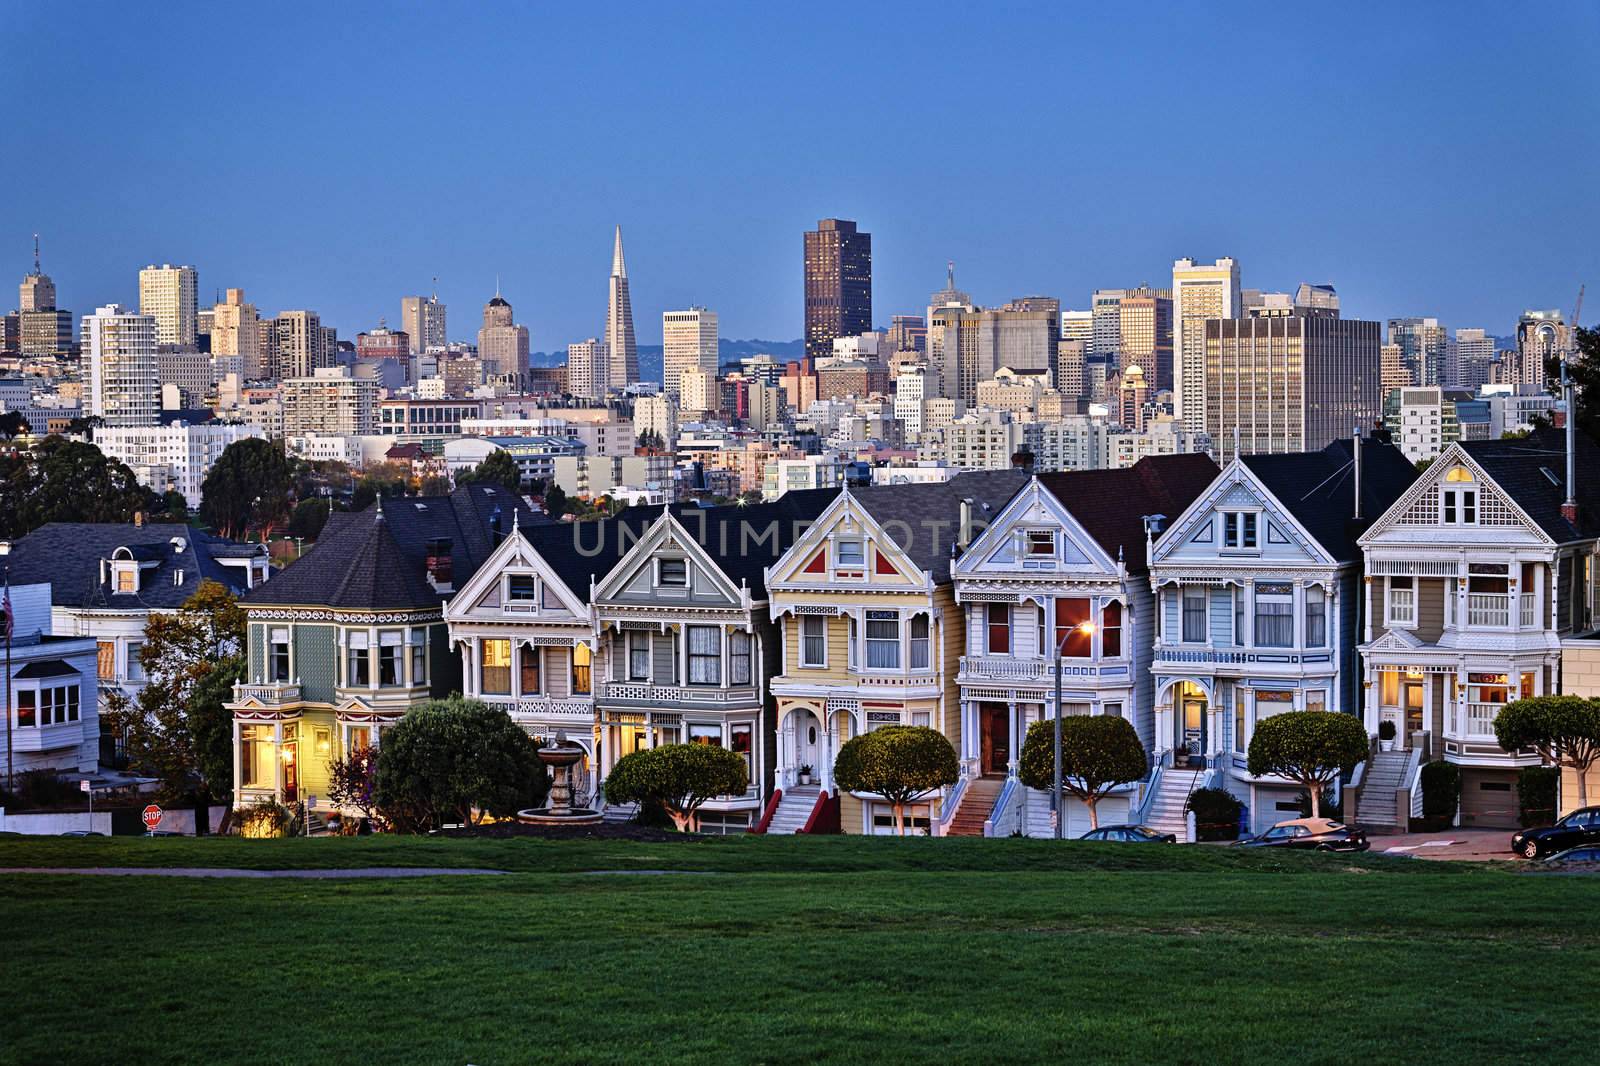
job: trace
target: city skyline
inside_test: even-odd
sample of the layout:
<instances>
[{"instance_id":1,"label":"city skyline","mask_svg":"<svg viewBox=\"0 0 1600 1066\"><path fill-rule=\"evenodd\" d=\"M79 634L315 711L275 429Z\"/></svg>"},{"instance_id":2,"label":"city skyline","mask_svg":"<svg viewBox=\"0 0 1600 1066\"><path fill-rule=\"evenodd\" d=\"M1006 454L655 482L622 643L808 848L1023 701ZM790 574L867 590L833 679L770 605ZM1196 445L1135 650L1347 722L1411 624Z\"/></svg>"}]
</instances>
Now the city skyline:
<instances>
[{"instance_id":1,"label":"city skyline","mask_svg":"<svg viewBox=\"0 0 1600 1066\"><path fill-rule=\"evenodd\" d=\"M1045 34L1080 49L1079 63L1012 67L1002 85L963 70L939 73L936 109L943 120L998 138L1018 128L1017 100L1048 124L1030 166L898 165L896 140L929 145L905 117L934 107L921 60L887 51L864 98L842 115L807 99L808 44L774 64L760 44L794 14L640 15L615 28L607 55L582 61L590 77L567 78L594 23L568 12L423 12L367 22L359 43L398 39L457 92L433 94L430 79L372 87L298 75L349 61L357 25L290 10L240 43L244 56L275 54L274 77L242 85L229 123L170 101L198 97L202 75L176 65L149 79L139 56L200 40L202 8L174 4L133 25L19 8L8 27L35 43L0 75L12 90L49 84L51 106L17 114L12 131L60 174L12 201L0 231L0 265L17 280L31 268L32 233L43 234L43 265L76 318L111 302L137 306L138 270L152 262L193 264L202 308L223 288L244 288L264 314L309 307L348 338L394 314L401 296L438 290L460 333L500 280L540 352L603 333L608 239L618 224L629 230L630 287L641 344L658 344L661 311L699 305L718 311L724 338L801 338L800 234L824 217L852 219L874 235L874 325L922 309L951 258L981 305L1042 293L1084 310L1093 288L1165 284L1174 258L1235 258L1245 287L1290 290L1302 281L1334 283L1350 316L1376 320L1422 315L1508 337L1524 308L1569 308L1579 283L1596 275L1595 210L1582 179L1600 168L1600 142L1583 119L1600 86L1578 43L1600 26L1594 8L1553 4L1535 22L1492 7L1411 7L1390 12L1381 38L1358 15L1323 10L1312 23L1176 11L1137 44L1091 49L1117 26L1113 16L1051 9L972 31L974 49L992 59ZM1208 70L1206 87L1233 127L1262 140L1217 149L1213 124L1181 121L1171 107L1181 57L1239 49L1271 59ZM434 149L381 173L336 165L353 131L394 144L419 115ZM660 91L643 95L625 68L709 29L709 38L686 45L716 76L662 69ZM936 22L935 9L835 12L854 40L890 41L909 10ZM255 151L260 131L290 123L314 150L279 159ZM704 112L703 152L671 153L674 116ZM1508 165L1530 143L1561 144L1561 167ZM516 40L541 40L538 80L522 77ZM403 209L427 202L429 226L395 229ZM89 154L110 152L129 164L110 182ZM1321 48L1286 50L1314 28ZM172 152L204 131L205 152ZM815 134L826 123L841 127L821 148ZM1434 47L1416 54L1405 42L1427 37Z\"/></svg>"}]
</instances>

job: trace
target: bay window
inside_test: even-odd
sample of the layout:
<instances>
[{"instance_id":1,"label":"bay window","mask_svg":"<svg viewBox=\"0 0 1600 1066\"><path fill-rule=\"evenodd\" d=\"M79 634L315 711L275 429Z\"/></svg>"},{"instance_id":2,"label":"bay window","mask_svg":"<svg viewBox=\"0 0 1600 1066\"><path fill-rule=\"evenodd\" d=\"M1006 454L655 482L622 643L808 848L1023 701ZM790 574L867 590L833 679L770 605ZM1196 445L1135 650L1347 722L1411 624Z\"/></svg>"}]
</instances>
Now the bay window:
<instances>
[{"instance_id":1,"label":"bay window","mask_svg":"<svg viewBox=\"0 0 1600 1066\"><path fill-rule=\"evenodd\" d=\"M408 638L410 650L410 667L409 684L414 687L425 685L427 681L427 672L426 667L428 630L423 627L410 630Z\"/></svg>"},{"instance_id":2,"label":"bay window","mask_svg":"<svg viewBox=\"0 0 1600 1066\"><path fill-rule=\"evenodd\" d=\"M804 615L799 618L799 626L801 634L801 650L800 665L804 667L826 667L826 618L815 615Z\"/></svg>"},{"instance_id":3,"label":"bay window","mask_svg":"<svg viewBox=\"0 0 1600 1066\"><path fill-rule=\"evenodd\" d=\"M898 669L900 665L900 617L897 611L870 610L866 611L865 644L866 667L870 669Z\"/></svg>"},{"instance_id":4,"label":"bay window","mask_svg":"<svg viewBox=\"0 0 1600 1066\"><path fill-rule=\"evenodd\" d=\"M915 614L910 621L909 643L910 669L915 670L924 670L930 667L930 632L931 626L929 616L925 614Z\"/></svg>"},{"instance_id":5,"label":"bay window","mask_svg":"<svg viewBox=\"0 0 1600 1066\"><path fill-rule=\"evenodd\" d=\"M1305 589L1306 603L1305 609L1306 619L1306 628L1305 645L1310 648L1324 648L1327 642L1326 619L1326 591L1320 587L1312 586Z\"/></svg>"},{"instance_id":6,"label":"bay window","mask_svg":"<svg viewBox=\"0 0 1600 1066\"><path fill-rule=\"evenodd\" d=\"M1119 657L1122 653L1122 617L1123 605L1115 600L1104 604L1102 608L1101 639L1101 654L1105 657Z\"/></svg>"},{"instance_id":7,"label":"bay window","mask_svg":"<svg viewBox=\"0 0 1600 1066\"><path fill-rule=\"evenodd\" d=\"M1257 582L1255 586L1255 644L1259 647L1292 647L1294 634L1293 586L1287 583L1273 582Z\"/></svg>"},{"instance_id":8,"label":"bay window","mask_svg":"<svg viewBox=\"0 0 1600 1066\"><path fill-rule=\"evenodd\" d=\"M1056 598L1055 603L1055 645L1059 656L1070 658L1086 658L1092 655L1093 639L1091 623L1091 606L1088 598Z\"/></svg>"},{"instance_id":9,"label":"bay window","mask_svg":"<svg viewBox=\"0 0 1600 1066\"><path fill-rule=\"evenodd\" d=\"M269 630L268 645L267 682L288 682L291 676L290 655L290 630L286 627L274 627Z\"/></svg>"},{"instance_id":10,"label":"bay window","mask_svg":"<svg viewBox=\"0 0 1600 1066\"><path fill-rule=\"evenodd\" d=\"M239 769L241 786L260 788L275 785L275 745L272 725L240 725Z\"/></svg>"},{"instance_id":11,"label":"bay window","mask_svg":"<svg viewBox=\"0 0 1600 1066\"><path fill-rule=\"evenodd\" d=\"M735 685L750 685L753 679L753 642L751 634L741 631L735 631L729 634L729 683Z\"/></svg>"},{"instance_id":12,"label":"bay window","mask_svg":"<svg viewBox=\"0 0 1600 1066\"><path fill-rule=\"evenodd\" d=\"M578 643L572 649L571 690L574 695L590 695L592 688L592 651L587 644Z\"/></svg>"},{"instance_id":13,"label":"bay window","mask_svg":"<svg viewBox=\"0 0 1600 1066\"><path fill-rule=\"evenodd\" d=\"M351 687L368 687L371 681L369 652L370 636L366 630L354 630L347 633L346 676L346 686Z\"/></svg>"},{"instance_id":14,"label":"bay window","mask_svg":"<svg viewBox=\"0 0 1600 1066\"><path fill-rule=\"evenodd\" d=\"M402 685L402 672L404 659L403 640L403 632L396 630L386 630L379 633L379 655L378 674L380 687L397 687Z\"/></svg>"},{"instance_id":15,"label":"bay window","mask_svg":"<svg viewBox=\"0 0 1600 1066\"><path fill-rule=\"evenodd\" d=\"M480 695L511 695L511 643L509 639L486 639L481 641Z\"/></svg>"},{"instance_id":16,"label":"bay window","mask_svg":"<svg viewBox=\"0 0 1600 1066\"><path fill-rule=\"evenodd\" d=\"M25 689L15 692L15 699L17 706L15 718L17 728L32 728L38 726L37 701L37 693L31 689Z\"/></svg>"},{"instance_id":17,"label":"bay window","mask_svg":"<svg viewBox=\"0 0 1600 1066\"><path fill-rule=\"evenodd\" d=\"M521 695L538 695L542 693L542 669L543 647L523 645L519 647L519 682Z\"/></svg>"},{"instance_id":18,"label":"bay window","mask_svg":"<svg viewBox=\"0 0 1600 1066\"><path fill-rule=\"evenodd\" d=\"M729 748L742 756L746 762L747 776L753 781L752 743L753 731L751 723L747 722L736 722L729 725Z\"/></svg>"},{"instance_id":19,"label":"bay window","mask_svg":"<svg viewBox=\"0 0 1600 1066\"><path fill-rule=\"evenodd\" d=\"M1408 576L1395 576L1388 578L1386 604L1386 625L1391 626L1409 626L1417 624L1415 578Z\"/></svg>"},{"instance_id":20,"label":"bay window","mask_svg":"<svg viewBox=\"0 0 1600 1066\"><path fill-rule=\"evenodd\" d=\"M692 685L719 685L721 681L721 645L719 628L714 626L689 626L688 631L688 654L689 672L688 683Z\"/></svg>"},{"instance_id":21,"label":"bay window","mask_svg":"<svg viewBox=\"0 0 1600 1066\"><path fill-rule=\"evenodd\" d=\"M1203 643L1207 638L1207 592L1205 588L1184 587L1182 591L1182 641L1186 643Z\"/></svg>"},{"instance_id":22,"label":"bay window","mask_svg":"<svg viewBox=\"0 0 1600 1066\"><path fill-rule=\"evenodd\" d=\"M688 743L719 748L723 746L722 730L720 724L688 723Z\"/></svg>"},{"instance_id":23,"label":"bay window","mask_svg":"<svg viewBox=\"0 0 1600 1066\"><path fill-rule=\"evenodd\" d=\"M986 623L986 649L989 654L1003 655L1010 654L1011 608L1008 604L992 603L985 605Z\"/></svg>"},{"instance_id":24,"label":"bay window","mask_svg":"<svg viewBox=\"0 0 1600 1066\"><path fill-rule=\"evenodd\" d=\"M1494 736L1493 723L1502 707L1507 703L1509 694L1506 674L1478 673L1468 673L1467 721L1467 736L1490 737Z\"/></svg>"}]
</instances>

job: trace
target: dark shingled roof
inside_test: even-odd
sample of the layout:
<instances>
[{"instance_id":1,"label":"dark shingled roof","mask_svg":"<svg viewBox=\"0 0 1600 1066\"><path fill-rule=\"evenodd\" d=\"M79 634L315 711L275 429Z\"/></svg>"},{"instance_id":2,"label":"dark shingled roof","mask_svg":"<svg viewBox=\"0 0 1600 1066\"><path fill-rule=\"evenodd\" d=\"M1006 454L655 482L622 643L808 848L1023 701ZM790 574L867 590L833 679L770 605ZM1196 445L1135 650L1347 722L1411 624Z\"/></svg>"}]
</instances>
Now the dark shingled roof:
<instances>
[{"instance_id":1,"label":"dark shingled roof","mask_svg":"<svg viewBox=\"0 0 1600 1066\"><path fill-rule=\"evenodd\" d=\"M1040 474L1040 483L1057 498L1112 559L1121 557L1130 574L1147 570L1145 515L1165 515L1164 527L1178 518L1210 485L1220 470L1210 457L1201 453L1146 457L1130 468Z\"/></svg>"},{"instance_id":2,"label":"dark shingled roof","mask_svg":"<svg viewBox=\"0 0 1600 1066\"><path fill-rule=\"evenodd\" d=\"M52 605L67 608L139 611L180 607L206 579L215 580L236 593L244 592L247 577L243 567L223 566L217 559L257 556L262 550L261 545L247 545L225 540L183 524L79 523L47 523L15 543L7 560L12 584L50 584ZM156 565L141 567L139 592L115 593L109 566L102 575L102 560L109 560L118 548L126 548L135 560ZM182 552L173 548L173 537L184 541ZM182 583L174 583L179 569L182 573Z\"/></svg>"},{"instance_id":3,"label":"dark shingled roof","mask_svg":"<svg viewBox=\"0 0 1600 1066\"><path fill-rule=\"evenodd\" d=\"M1249 469L1331 556L1341 562L1359 561L1362 552L1355 539L1393 504L1418 477L1416 468L1399 449L1388 443L1363 441L1361 459L1361 522L1354 521L1354 445L1351 439L1338 439L1319 452L1245 456L1242 460Z\"/></svg>"},{"instance_id":4,"label":"dark shingled roof","mask_svg":"<svg viewBox=\"0 0 1600 1066\"><path fill-rule=\"evenodd\" d=\"M952 549L960 535L962 500L971 500L972 540L976 538L1029 479L1021 469L962 472L945 483L872 486L852 491L852 495L918 567L931 572L935 584L949 582Z\"/></svg>"},{"instance_id":5,"label":"dark shingled roof","mask_svg":"<svg viewBox=\"0 0 1600 1066\"><path fill-rule=\"evenodd\" d=\"M1575 433L1575 497L1578 507L1577 524L1569 523L1560 513L1565 494L1565 431L1542 425L1524 439L1463 442L1462 447L1544 532L1558 543L1600 536L1600 445L1580 431Z\"/></svg>"},{"instance_id":6,"label":"dark shingled roof","mask_svg":"<svg viewBox=\"0 0 1600 1066\"><path fill-rule=\"evenodd\" d=\"M436 607L449 597L430 586L425 569L430 541L449 540L453 588L461 588L514 525L537 521L522 498L506 489L486 484L461 485L448 496L406 497L384 500L362 512L332 514L314 546L281 573L243 598L248 606L275 605L319 606L363 610L400 610ZM490 528L498 522L499 534Z\"/></svg>"}]
</instances>

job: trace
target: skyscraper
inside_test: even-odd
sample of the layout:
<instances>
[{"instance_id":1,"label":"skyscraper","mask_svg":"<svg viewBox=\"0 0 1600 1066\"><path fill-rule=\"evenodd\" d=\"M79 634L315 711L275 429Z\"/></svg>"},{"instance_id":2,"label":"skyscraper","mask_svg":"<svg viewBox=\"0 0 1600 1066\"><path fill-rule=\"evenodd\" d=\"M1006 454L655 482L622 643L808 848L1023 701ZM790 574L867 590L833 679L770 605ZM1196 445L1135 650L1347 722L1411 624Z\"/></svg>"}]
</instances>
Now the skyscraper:
<instances>
[{"instance_id":1,"label":"skyscraper","mask_svg":"<svg viewBox=\"0 0 1600 1066\"><path fill-rule=\"evenodd\" d=\"M605 343L608 365L607 382L611 388L622 390L639 381L638 359L621 233L619 224L615 232L613 260L609 284L608 308L605 331Z\"/></svg>"},{"instance_id":2,"label":"skyscraper","mask_svg":"<svg viewBox=\"0 0 1600 1066\"><path fill-rule=\"evenodd\" d=\"M38 234L34 234L35 256L33 271L25 276L20 286L19 303L19 312L55 310L56 306L56 290L52 279L42 273L40 259Z\"/></svg>"},{"instance_id":3,"label":"skyscraper","mask_svg":"<svg viewBox=\"0 0 1600 1066\"><path fill-rule=\"evenodd\" d=\"M682 311L667 311L663 313L663 391L670 396L681 396L681 375L686 368L697 367L715 374L718 367L718 315L701 306Z\"/></svg>"},{"instance_id":4,"label":"skyscraper","mask_svg":"<svg viewBox=\"0 0 1600 1066\"><path fill-rule=\"evenodd\" d=\"M576 398L596 399L604 396L609 378L605 349L598 339L590 338L584 341L568 344L567 387L570 394Z\"/></svg>"},{"instance_id":5,"label":"skyscraper","mask_svg":"<svg viewBox=\"0 0 1600 1066\"><path fill-rule=\"evenodd\" d=\"M1546 364L1552 358L1568 354L1572 334L1560 310L1526 310L1519 320L1516 334L1518 354L1516 380L1522 383L1543 384L1546 378Z\"/></svg>"},{"instance_id":6,"label":"skyscraper","mask_svg":"<svg viewBox=\"0 0 1600 1066\"><path fill-rule=\"evenodd\" d=\"M858 335L872 330L872 289L871 234L859 231L854 221L823 218L815 231L807 231L804 236L804 290L806 355L815 362L833 357L833 340L839 337Z\"/></svg>"},{"instance_id":7,"label":"skyscraper","mask_svg":"<svg viewBox=\"0 0 1600 1066\"><path fill-rule=\"evenodd\" d=\"M225 301L214 306L212 314L211 351L213 356L241 356L244 378L257 381L266 375L263 340L260 320L255 306L245 302L243 288L231 288L226 291Z\"/></svg>"},{"instance_id":8,"label":"skyscraper","mask_svg":"<svg viewBox=\"0 0 1600 1066\"><path fill-rule=\"evenodd\" d=\"M1102 289L1093 291L1092 298L1091 323L1092 333L1089 351L1090 356L1113 367L1118 364L1121 347L1121 302L1126 290L1120 289Z\"/></svg>"},{"instance_id":9,"label":"skyscraper","mask_svg":"<svg viewBox=\"0 0 1600 1066\"><path fill-rule=\"evenodd\" d=\"M407 296L402 298L402 330L409 338L410 355L420 354L432 348L443 348L447 347L446 318L446 307L434 296Z\"/></svg>"},{"instance_id":10,"label":"skyscraper","mask_svg":"<svg viewBox=\"0 0 1600 1066\"><path fill-rule=\"evenodd\" d=\"M1402 359L1411 373L1414 384L1421 386L1439 385L1448 349L1448 331L1437 318L1425 317L1388 319L1388 343L1399 345Z\"/></svg>"},{"instance_id":11,"label":"skyscraper","mask_svg":"<svg viewBox=\"0 0 1600 1066\"><path fill-rule=\"evenodd\" d=\"M140 313L154 317L157 325L157 344L193 347L197 339L197 272L193 267L165 264L159 267L151 265L139 271Z\"/></svg>"},{"instance_id":12,"label":"skyscraper","mask_svg":"<svg viewBox=\"0 0 1600 1066\"><path fill-rule=\"evenodd\" d=\"M926 319L927 331L924 348L931 375L925 385L927 398L950 398L956 395L961 382L959 350L960 335L959 324L963 315L977 310L971 296L955 287L953 262L947 262L947 287L930 295ZM975 389L976 376L974 372L973 385Z\"/></svg>"},{"instance_id":13,"label":"skyscraper","mask_svg":"<svg viewBox=\"0 0 1600 1066\"><path fill-rule=\"evenodd\" d=\"M133 312L117 304L109 304L83 319L82 334L85 344L84 413L102 418L107 427L156 425L160 408L160 383L156 357L157 325L153 316Z\"/></svg>"},{"instance_id":14,"label":"skyscraper","mask_svg":"<svg viewBox=\"0 0 1600 1066\"><path fill-rule=\"evenodd\" d=\"M269 377L279 380L312 376L315 370L331 366L333 353L326 351L326 336L317 313L306 310L283 311L271 322L272 330L263 356Z\"/></svg>"},{"instance_id":15,"label":"skyscraper","mask_svg":"<svg viewBox=\"0 0 1600 1066\"><path fill-rule=\"evenodd\" d=\"M1124 371L1137 365L1143 370L1143 385L1156 391L1170 390L1173 386L1173 301L1170 294L1146 287L1125 291L1119 310L1120 347L1119 366Z\"/></svg>"},{"instance_id":16,"label":"skyscraper","mask_svg":"<svg viewBox=\"0 0 1600 1066\"><path fill-rule=\"evenodd\" d=\"M1480 328L1458 328L1455 333L1448 360L1448 384L1460 388L1474 389L1489 382L1490 369L1495 359L1495 339Z\"/></svg>"},{"instance_id":17,"label":"skyscraper","mask_svg":"<svg viewBox=\"0 0 1600 1066\"><path fill-rule=\"evenodd\" d=\"M1173 268L1173 386L1175 415L1182 419L1186 429L1199 432L1205 428L1205 322L1209 319L1236 318L1241 315L1239 267L1233 259L1224 257L1210 265L1198 264L1191 258L1176 259Z\"/></svg>"},{"instance_id":18,"label":"skyscraper","mask_svg":"<svg viewBox=\"0 0 1600 1066\"><path fill-rule=\"evenodd\" d=\"M501 296L497 285L497 292L484 307L483 324L478 334L478 354L485 374L491 377L520 379L528 367L529 349L529 332L526 326L515 323L512 305Z\"/></svg>"}]
</instances>

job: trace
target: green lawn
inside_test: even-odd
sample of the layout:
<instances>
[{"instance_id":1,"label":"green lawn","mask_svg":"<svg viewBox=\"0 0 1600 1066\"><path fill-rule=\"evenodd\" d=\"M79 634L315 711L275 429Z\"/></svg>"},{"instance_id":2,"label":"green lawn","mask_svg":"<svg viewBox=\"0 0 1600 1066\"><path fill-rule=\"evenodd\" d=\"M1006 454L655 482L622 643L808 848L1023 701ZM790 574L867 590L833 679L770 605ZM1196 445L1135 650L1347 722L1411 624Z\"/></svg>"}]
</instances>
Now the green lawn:
<instances>
[{"instance_id":1,"label":"green lawn","mask_svg":"<svg viewBox=\"0 0 1600 1066\"><path fill-rule=\"evenodd\" d=\"M0 1013L0 1062L283 1062L287 1063L740 1062L918 1063L1063 1061L1418 1061L1592 1060L1600 940L1590 923L1600 901L1600 881L1454 864L1331 856L1278 856L1219 848L1065 844L1037 841L730 838L693 843L399 839L269 841L0 839L0 866L84 865L329 866L486 866L518 871L514 876L383 881L245 881L0 876L8 996ZM598 869L713 870L706 876L591 876Z\"/></svg>"}]
</instances>

